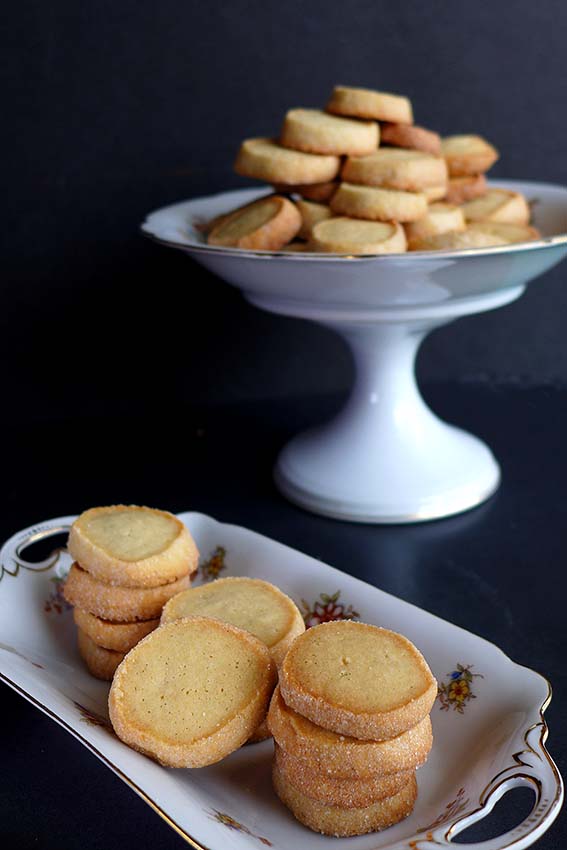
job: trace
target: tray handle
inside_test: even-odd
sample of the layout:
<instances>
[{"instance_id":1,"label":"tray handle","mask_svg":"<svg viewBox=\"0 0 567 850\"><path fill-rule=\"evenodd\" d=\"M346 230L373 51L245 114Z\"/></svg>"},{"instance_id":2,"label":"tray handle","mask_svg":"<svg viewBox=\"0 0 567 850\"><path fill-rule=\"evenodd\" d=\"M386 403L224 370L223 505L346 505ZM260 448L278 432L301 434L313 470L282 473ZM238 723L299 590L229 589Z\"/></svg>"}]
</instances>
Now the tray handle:
<instances>
[{"instance_id":1,"label":"tray handle","mask_svg":"<svg viewBox=\"0 0 567 850\"><path fill-rule=\"evenodd\" d=\"M48 520L24 529L16 533L5 542L0 550L0 581L6 574L15 577L21 569L39 572L44 571L55 565L59 558L59 551L53 553L42 561L32 562L26 560L23 553L28 546L36 542L61 533L67 533L76 517L71 515Z\"/></svg>"},{"instance_id":2,"label":"tray handle","mask_svg":"<svg viewBox=\"0 0 567 850\"><path fill-rule=\"evenodd\" d=\"M473 812L427 833L423 839L417 839L411 846L418 850L433 850L440 847L461 848L465 850L504 850L509 847L523 848L537 840L547 829L559 813L563 799L563 781L544 744L547 737L547 725L543 719L529 728L524 737L524 748L513 756L515 763L492 779L481 795L479 808ZM530 787L534 792L534 804L526 818L514 828L494 838L483 841L454 844L452 840L470 826L486 817L493 809L496 803L509 791L518 787Z\"/></svg>"}]
</instances>

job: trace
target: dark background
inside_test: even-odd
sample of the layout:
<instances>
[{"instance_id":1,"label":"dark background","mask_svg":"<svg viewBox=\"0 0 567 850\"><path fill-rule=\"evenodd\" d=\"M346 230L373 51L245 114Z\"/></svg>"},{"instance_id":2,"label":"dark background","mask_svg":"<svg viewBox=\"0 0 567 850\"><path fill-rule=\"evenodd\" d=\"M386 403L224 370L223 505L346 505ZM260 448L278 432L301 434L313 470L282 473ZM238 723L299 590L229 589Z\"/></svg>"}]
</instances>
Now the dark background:
<instances>
[{"instance_id":1,"label":"dark background","mask_svg":"<svg viewBox=\"0 0 567 850\"><path fill-rule=\"evenodd\" d=\"M315 325L261 313L182 255L148 243L138 234L138 225L151 209L189 197L247 184L230 170L239 142L247 136L276 133L288 107L324 105L334 83L362 85L408 94L413 100L417 121L445 133L473 131L483 134L502 151L493 176L567 183L567 76L565 72L567 5L564 0L487 2L323 2L197 2L185 0L39 3L23 0L10 6L3 97L6 184L0 350L5 395L23 419L33 408L58 417L65 410L132 409L163 398L209 402L344 390L351 376L347 350L330 332ZM424 381L453 380L496 383L563 384L567 381L567 349L564 343L565 269L561 266L534 285L519 303L490 315L463 320L434 334L424 346L418 369Z\"/></svg>"},{"instance_id":2,"label":"dark background","mask_svg":"<svg viewBox=\"0 0 567 850\"><path fill-rule=\"evenodd\" d=\"M21 1L2 10L6 47L2 52L3 291L0 318L2 488L1 539L41 519L118 501L150 504L172 510L197 509L268 534L484 636L553 681L555 696L548 713L551 751L562 769L567 762L565 635L565 518L567 511L567 348L564 343L567 265L559 265L509 308L462 320L431 335L417 364L425 395L439 414L486 439L503 465L503 487L485 506L462 517L410 528L361 527L315 517L287 505L271 484L271 466L278 449L294 432L336 409L351 381L350 356L339 340L317 325L263 314L182 255L151 244L138 234L138 225L150 209L196 195L246 185L230 169L240 140L251 135L276 133L286 108L323 105L334 83L375 87L410 95L418 122L445 133L479 131L502 151L493 176L567 183L567 79L565 68L567 5L564 0L471 2L252 2L200 3L184 0L44 3ZM1 694L3 791L0 795L0 834L9 848L182 848L182 842L154 814L74 740L5 687ZM544 850L563 850L567 843L565 817L537 844ZM523 818L530 804L512 805L509 823L499 809L495 834Z\"/></svg>"}]
</instances>

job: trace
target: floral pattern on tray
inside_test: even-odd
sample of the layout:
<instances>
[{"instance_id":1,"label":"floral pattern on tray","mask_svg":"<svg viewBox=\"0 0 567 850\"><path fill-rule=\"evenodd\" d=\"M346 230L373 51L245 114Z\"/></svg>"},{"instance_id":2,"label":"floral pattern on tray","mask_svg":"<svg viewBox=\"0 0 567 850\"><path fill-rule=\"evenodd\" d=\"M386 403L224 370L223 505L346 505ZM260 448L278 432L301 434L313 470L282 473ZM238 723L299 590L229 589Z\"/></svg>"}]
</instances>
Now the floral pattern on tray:
<instances>
[{"instance_id":1,"label":"floral pattern on tray","mask_svg":"<svg viewBox=\"0 0 567 850\"><path fill-rule=\"evenodd\" d=\"M464 665L457 663L456 668L447 675L448 680L440 684L438 690L438 698L441 710L447 711L451 708L461 714L464 713L466 704L471 700L477 698L477 695L473 693L472 684L474 678L484 678L483 674L471 672L474 665Z\"/></svg>"},{"instance_id":2,"label":"floral pattern on tray","mask_svg":"<svg viewBox=\"0 0 567 850\"><path fill-rule=\"evenodd\" d=\"M273 846L271 841L254 833L247 827L227 814L215 809L212 809L207 812L210 818L224 825L229 829L246 834L256 839L266 846Z\"/></svg>"},{"instance_id":3,"label":"floral pattern on tray","mask_svg":"<svg viewBox=\"0 0 567 850\"><path fill-rule=\"evenodd\" d=\"M106 729L109 731L113 732L112 726L108 718L98 713L87 708L75 700L74 704L80 713L82 722L86 723L88 725Z\"/></svg>"},{"instance_id":4,"label":"floral pattern on tray","mask_svg":"<svg viewBox=\"0 0 567 850\"><path fill-rule=\"evenodd\" d=\"M449 802L445 808L433 822L424 827L419 828L417 832L423 832L430 831L447 822L452 820L466 808L469 802L469 798L465 796L465 789L460 787L454 799ZM410 847L415 843L410 842Z\"/></svg>"},{"instance_id":5,"label":"floral pattern on tray","mask_svg":"<svg viewBox=\"0 0 567 850\"><path fill-rule=\"evenodd\" d=\"M63 588L69 569L68 567L62 567L58 565L53 576L49 580L52 586L51 590L44 602L44 612L48 614L55 613L59 615L67 611L72 609L72 607L63 596Z\"/></svg>"},{"instance_id":6,"label":"floral pattern on tray","mask_svg":"<svg viewBox=\"0 0 567 850\"><path fill-rule=\"evenodd\" d=\"M323 623L338 620L351 620L360 618L359 613L354 609L352 605L347 605L339 601L342 592L338 590L332 595L324 593L320 593L319 597L312 605L302 598L301 603L306 629Z\"/></svg>"},{"instance_id":7,"label":"floral pattern on tray","mask_svg":"<svg viewBox=\"0 0 567 850\"><path fill-rule=\"evenodd\" d=\"M225 547L218 545L208 559L202 562L199 567L195 577L201 577L203 582L211 581L218 578L221 572L223 572L227 567L225 560L227 552Z\"/></svg>"}]
</instances>

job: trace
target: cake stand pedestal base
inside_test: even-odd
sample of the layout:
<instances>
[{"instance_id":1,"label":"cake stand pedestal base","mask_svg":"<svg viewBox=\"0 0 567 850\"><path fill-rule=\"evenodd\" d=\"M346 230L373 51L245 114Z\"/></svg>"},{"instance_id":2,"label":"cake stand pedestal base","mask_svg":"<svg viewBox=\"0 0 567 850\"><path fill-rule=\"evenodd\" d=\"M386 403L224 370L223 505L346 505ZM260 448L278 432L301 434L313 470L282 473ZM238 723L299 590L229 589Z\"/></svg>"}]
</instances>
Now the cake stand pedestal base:
<instances>
[{"instance_id":1,"label":"cake stand pedestal base","mask_svg":"<svg viewBox=\"0 0 567 850\"><path fill-rule=\"evenodd\" d=\"M500 469L490 449L476 437L439 419L428 407L419 393L415 378L415 358L420 344L430 331L459 316L496 308L517 298L524 287L516 287L488 296L411 310L387 311L348 317L309 316L338 332L347 342L354 356L356 380L347 404L332 421L296 436L281 452L275 468L275 480L282 493L293 502L314 512L339 519L369 523L407 523L447 517L479 505L495 492L500 482ZM280 304L280 312L290 313Z\"/></svg>"}]
</instances>

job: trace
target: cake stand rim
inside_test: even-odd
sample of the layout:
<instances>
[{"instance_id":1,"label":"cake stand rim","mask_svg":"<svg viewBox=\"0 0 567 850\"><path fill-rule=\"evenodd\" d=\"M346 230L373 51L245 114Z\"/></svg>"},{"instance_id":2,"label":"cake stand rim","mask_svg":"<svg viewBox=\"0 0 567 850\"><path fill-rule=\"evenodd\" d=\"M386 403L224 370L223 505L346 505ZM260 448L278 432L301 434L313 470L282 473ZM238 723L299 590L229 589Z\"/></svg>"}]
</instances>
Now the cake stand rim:
<instances>
[{"instance_id":1,"label":"cake stand rim","mask_svg":"<svg viewBox=\"0 0 567 850\"><path fill-rule=\"evenodd\" d=\"M245 187L187 199L155 209L148 213L140 226L141 233L153 242L191 254L205 254L244 259L259 259L268 260L275 259L298 263L329 262L346 263L354 261L361 262L399 262L406 264L414 260L422 262L434 262L443 259L453 259L496 255L538 250L565 245L567 246L567 232L541 238L527 242L508 243L489 247L439 251L417 251L398 253L370 254L336 254L312 252L306 253L287 252L283 250L277 251L251 250L209 245L188 240L174 240L157 235L151 223L159 217L226 196L248 194L251 200L272 194L267 187L261 188ZM489 187L516 190L521 186L531 188L527 191L550 190L558 190L565 194L565 205L567 214L567 186L561 184L542 181L503 180L489 181Z\"/></svg>"}]
</instances>

